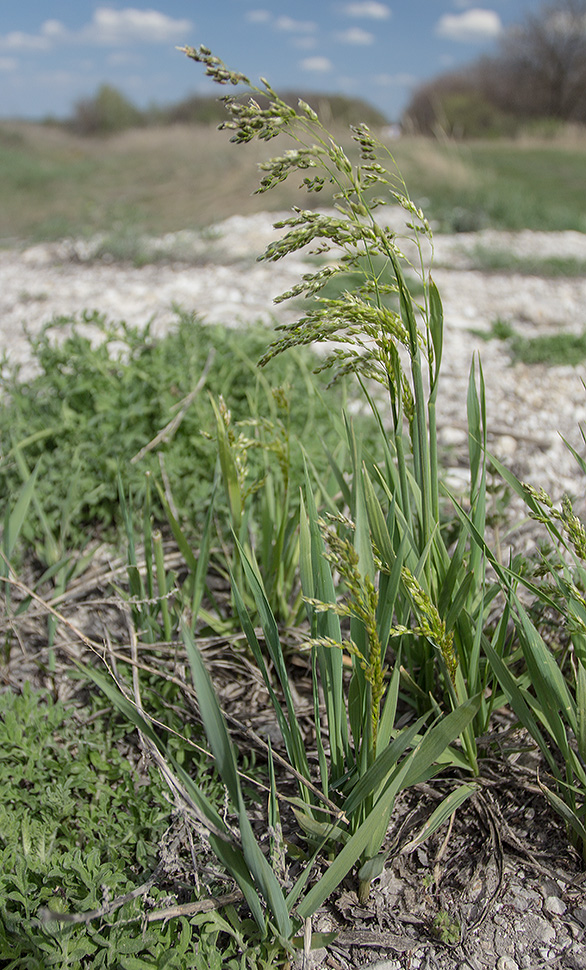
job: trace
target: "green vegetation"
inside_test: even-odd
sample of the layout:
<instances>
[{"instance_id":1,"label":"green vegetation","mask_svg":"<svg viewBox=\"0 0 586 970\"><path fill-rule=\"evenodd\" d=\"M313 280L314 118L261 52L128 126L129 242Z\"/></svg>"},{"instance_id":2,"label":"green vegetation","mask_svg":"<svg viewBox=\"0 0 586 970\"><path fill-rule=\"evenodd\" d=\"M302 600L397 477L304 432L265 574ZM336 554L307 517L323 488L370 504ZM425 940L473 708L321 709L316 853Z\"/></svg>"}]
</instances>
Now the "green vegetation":
<instances>
[{"instance_id":1,"label":"green vegetation","mask_svg":"<svg viewBox=\"0 0 586 970\"><path fill-rule=\"evenodd\" d=\"M303 465L301 449L292 439L302 441L320 474L326 472L326 462L318 436L334 451L337 438L329 416L332 397L339 412L344 405L343 387L333 390L326 404L311 371L318 361L308 349L278 360L262 373L255 364L266 347L267 330L261 326L240 333L205 324L190 316L178 313L176 328L161 342L151 338L148 325L144 329L108 323L95 312L76 321L68 318L53 320L30 345L39 373L26 383L19 380L19 369L5 365L0 375L0 386L5 402L0 412L0 439L3 443L0 483L4 494L14 494L40 462L36 498L51 532L63 532L63 510L67 508L67 541L79 547L91 534L113 539L123 531L118 499L118 477L137 505L144 501L146 472L158 477L162 461L173 486L173 499L183 521L201 525L212 494L217 448L214 440L216 423L210 398L225 397L236 433L245 419L248 437L258 440L247 449L249 485L263 476L262 442L267 449L280 421L291 436L292 473L298 481ZM40 519L28 521L23 534L29 542L38 543L44 534Z\"/></svg>"},{"instance_id":2,"label":"green vegetation","mask_svg":"<svg viewBox=\"0 0 586 970\"><path fill-rule=\"evenodd\" d=\"M193 96L165 107L154 105L142 112L120 92L109 85L101 85L93 97L81 100L74 107L73 116L63 124L80 135L106 136L135 127L178 124L216 125L225 119L224 105L215 97ZM327 124L348 125L361 121L376 127L385 126L389 121L375 107L360 99L336 95L314 93L301 95L299 92L285 92L282 96L284 101L294 106L302 95ZM266 107L266 99L260 94L260 105Z\"/></svg>"},{"instance_id":3,"label":"green vegetation","mask_svg":"<svg viewBox=\"0 0 586 970\"><path fill-rule=\"evenodd\" d=\"M317 240L322 254L343 252L342 260L317 264L281 300L310 296L299 321L281 326L272 344L265 329L235 336L180 316L176 332L159 342L123 324L109 328L99 316L56 322L32 345L40 374L26 386L5 367L2 473L4 477L0 573L5 605L4 658L32 634L42 638L42 671L54 685L71 671L71 636L84 654L73 671L88 703L84 716L24 693L0 695L1 767L18 787L6 789L5 873L0 879L1 945L21 947L10 968L67 960L72 967L228 966L230 970L287 965L294 950L327 944L332 937L312 932L312 917L349 877L367 907L372 883L392 861L387 835L398 795L442 775L442 797L397 848L412 852L482 794L485 740L504 707L543 758L537 781L577 850L586 858L586 530L566 498L558 510L546 494L521 483L488 454L484 384L481 364L472 361L467 396L469 487L460 504L443 485L435 417L442 377L443 321L441 298L426 262L431 226L408 191L387 148L364 125L351 129L352 152L329 135L308 103L294 109L264 82L265 105L228 99L228 128L240 146L286 133L288 151L263 163L260 193L281 189L288 176L313 199L327 181L336 193L335 213L299 207L278 223L284 233L261 257L271 263ZM171 896L183 904L155 928L143 903L123 898L120 910L101 912L110 901L151 880L170 810L163 801L161 780L135 790L140 764L125 728L133 726L175 797L186 828L202 835L212 878L195 889L191 878L172 883ZM542 526L554 548L536 564L517 559L503 566L487 541L487 473L489 462ZM126 570L93 576L86 608L117 607L124 624L106 623L105 646L94 641L65 615L70 589L74 606L94 549L80 551L95 532L119 538L126 535ZM402 241L377 221L371 193L406 210L419 261L414 267L401 253ZM264 696L262 737L230 712L231 693L246 670L255 688L246 692L247 717L256 696ZM350 420L335 382L353 380L374 418L369 425ZM184 51L219 82L251 85L203 48ZM220 912L194 913L194 897L209 903L218 878L240 891ZM460 922L440 907L428 928L444 944L459 940ZM551 643L539 628L540 609L559 617L559 637ZM316 364L335 380L322 399L308 368ZM166 870L145 891L163 911ZM93 347L81 327L97 328L103 341ZM494 335L518 340L501 320ZM109 723L92 715L106 700ZM293 672L302 666L303 698Z\"/></svg>"},{"instance_id":4,"label":"green vegetation","mask_svg":"<svg viewBox=\"0 0 586 970\"><path fill-rule=\"evenodd\" d=\"M586 261L573 257L563 257L559 256L539 257L518 256L508 251L484 246L476 246L471 253L471 268L485 272L493 271L548 278L573 278L586 277Z\"/></svg>"},{"instance_id":5,"label":"green vegetation","mask_svg":"<svg viewBox=\"0 0 586 970\"><path fill-rule=\"evenodd\" d=\"M586 77L583 67L586 56L586 39L584 34L585 0L544 0L536 10L527 8L519 23L500 34L497 52L494 56L483 56L458 71L452 71L426 82L415 90L403 118L409 130L441 137L447 134L460 138L480 135L515 134L535 125L546 131L555 131L563 122L586 123Z\"/></svg>"},{"instance_id":6,"label":"green vegetation","mask_svg":"<svg viewBox=\"0 0 586 970\"><path fill-rule=\"evenodd\" d=\"M513 363L518 362L530 365L562 366L566 365L575 366L586 358L586 330L579 334L562 331L556 333L525 337L517 333L509 321L498 319L492 323L491 329L488 333L475 331L477 335L486 340L495 339L506 341Z\"/></svg>"},{"instance_id":7,"label":"green vegetation","mask_svg":"<svg viewBox=\"0 0 586 970\"><path fill-rule=\"evenodd\" d=\"M47 126L0 123L0 242L93 236L97 233L122 241L131 258L141 254L140 235L206 227L236 213L247 214L267 208L282 212L298 202L298 183L281 182L269 195L254 195L257 185L255 165L268 158L265 144L253 142L241 149L245 158L214 129L202 126L140 128L101 140L87 139ZM562 136L553 140L470 142L463 146L404 136L390 146L399 168L410 173L410 193L442 231L476 230L489 226L512 229L585 230L583 206L583 173L586 160L586 143L583 139L567 140ZM321 192L307 199L311 207L332 205L333 188L327 180ZM351 159L356 157L355 145L345 132L340 132L340 142Z\"/></svg>"},{"instance_id":8,"label":"green vegetation","mask_svg":"<svg viewBox=\"0 0 586 970\"><path fill-rule=\"evenodd\" d=\"M415 188L419 177L423 183L423 191L429 202L426 209L442 231L474 231L489 227L516 230L527 228L537 230L585 230L586 225L580 187L584 161L582 141L573 144L562 141L544 142L498 140L471 142L459 148L446 144L436 151L444 165L440 177L433 178L433 168L427 176L424 167L414 152L412 159L401 159L400 164L404 170L406 161L415 168ZM449 163L461 167L461 177L450 177ZM552 184L551 171L556 171L556 181Z\"/></svg>"},{"instance_id":9,"label":"green vegetation","mask_svg":"<svg viewBox=\"0 0 586 970\"><path fill-rule=\"evenodd\" d=\"M579 334L561 332L556 334L545 335L529 338L525 338L517 335L512 339L510 344L513 360L522 362L526 364L544 364L548 366L570 365L574 366L586 359L586 331Z\"/></svg>"},{"instance_id":10,"label":"green vegetation","mask_svg":"<svg viewBox=\"0 0 586 970\"><path fill-rule=\"evenodd\" d=\"M7 970L40 970L48 966L131 968L159 965L163 955L178 970L189 953L193 959L197 939L185 919L166 927L153 923L144 934L141 924L145 896L150 895L151 906L161 905L165 897L164 873L159 885L149 885L135 898L109 912L108 904L145 883L157 866L169 820L169 807L158 772L151 768L147 774L119 754L126 729L120 721L113 722L109 711L90 719L88 710L68 710L45 694L33 693L26 684L22 694L0 693L0 959ZM104 907L106 911L99 923L65 923L61 929L55 919L43 919L43 911L70 914Z\"/></svg>"},{"instance_id":11,"label":"green vegetation","mask_svg":"<svg viewBox=\"0 0 586 970\"><path fill-rule=\"evenodd\" d=\"M75 110L75 116L71 123L75 130L82 134L108 135L144 124L146 120L145 115L141 112L126 98L116 89L109 85L104 84L99 89L94 98L83 100L77 103Z\"/></svg>"},{"instance_id":12,"label":"green vegetation","mask_svg":"<svg viewBox=\"0 0 586 970\"><path fill-rule=\"evenodd\" d=\"M111 708L64 706L45 691L34 692L26 683L21 694L0 693L0 959L4 970L43 970L51 966L146 970L162 967L181 970L188 964L198 970L214 967L229 970L271 970L275 948L250 943L250 929L228 901L222 916L207 905L211 892L226 898L226 885L209 859L209 848L198 838L196 868L181 815L172 816L166 786L154 764L147 768L126 720L114 716ZM220 805L224 795L210 769L210 758L193 746L190 731L183 726L183 736L171 735L166 746L183 770L196 774L205 793ZM166 690L165 719L171 731L181 726L172 713L173 691ZM148 693L150 706L162 705L156 691ZM149 678L145 676L142 686L148 690Z\"/></svg>"}]
</instances>

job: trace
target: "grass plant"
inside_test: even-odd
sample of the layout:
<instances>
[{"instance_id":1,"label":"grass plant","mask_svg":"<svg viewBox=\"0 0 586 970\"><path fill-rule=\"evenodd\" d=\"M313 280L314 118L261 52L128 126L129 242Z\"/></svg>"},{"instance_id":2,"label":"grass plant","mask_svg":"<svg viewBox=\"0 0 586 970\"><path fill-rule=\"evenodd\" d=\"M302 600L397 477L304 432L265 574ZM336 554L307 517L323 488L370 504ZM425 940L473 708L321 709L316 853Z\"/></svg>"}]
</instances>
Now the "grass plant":
<instances>
[{"instance_id":1,"label":"grass plant","mask_svg":"<svg viewBox=\"0 0 586 970\"><path fill-rule=\"evenodd\" d=\"M85 546L89 530L113 541L124 528L119 512L117 476L120 472L125 491L132 490L135 505L140 505L145 495L147 471L158 477L162 463L173 486L173 499L184 526L201 527L212 491L216 457L216 423L210 397L225 396L237 437L247 431L248 485L252 488L267 474L260 441L269 439L273 427L277 439L287 431L290 460L298 478L304 465L296 439L305 440L308 457L324 475L328 469L314 431L318 425L324 441L335 451L337 438L311 368L316 364L307 350L261 374L255 362L266 347L266 327L256 327L237 334L178 312L176 328L162 340L153 340L150 330L107 321L95 311L79 319L57 318L30 342L37 375L21 382L19 367L3 366L0 385L4 403L0 413L0 484L5 494L16 494L39 461L41 465L34 489L34 508L43 510L22 523L21 539L39 547L46 542L47 531L76 548ZM153 512L160 523L165 517L155 494ZM343 407L345 393L340 388L336 408Z\"/></svg>"},{"instance_id":2,"label":"grass plant","mask_svg":"<svg viewBox=\"0 0 586 970\"><path fill-rule=\"evenodd\" d=\"M238 820L239 833L235 838L202 800L193 781L189 789L212 825L214 850L241 887L261 933L272 932L287 946L304 918L308 920L358 861L361 899L366 900L371 882L384 866L383 842L397 793L449 765L475 775L478 771L474 726L485 730L494 700L483 700L491 674L480 658L483 617L492 593L486 593L481 555L464 527L451 554L442 539L435 416L442 348L442 313L439 295L425 265L423 241L430 241L429 226L397 176L379 163L388 153L363 125L352 132L361 156L356 168L303 101L297 113L264 82L269 107L227 97L233 141L269 140L283 130L301 146L262 164L261 193L301 171L307 192L320 191L326 179L335 184L338 216L299 209L280 225L287 233L262 256L272 262L315 241L319 252L342 248L341 264L318 269L280 299L309 294L315 301L298 324L283 327L284 334L261 359L264 365L284 350L326 340L341 344L322 365L380 384L388 391L391 428L386 431L373 397L365 390L380 428L383 464L365 463L351 424L346 430L352 472L349 477L330 459L344 499L342 516L334 504L329 526L319 521L311 476L306 477L300 523L301 582L310 627L319 776L317 789L307 758L278 628L254 555L239 540L244 510L238 455L225 413L216 407L220 461L230 505L239 570L231 574L232 592L240 621L273 703L289 761L299 785L297 821L306 840L308 865L286 894L269 865L251 828L238 778L233 744L192 634L186 626L183 633L206 735ZM408 212L418 251L421 301L415 302L402 269L405 258L394 235L378 225L365 193L375 187ZM483 532L485 509L485 474L480 446L484 435L483 385L472 371L468 399L472 475L470 501L471 520ZM250 85L249 80L230 71L204 48L186 50L217 82ZM333 276L349 268L363 277L360 286L333 299L320 292ZM401 672L419 717L401 731L395 724ZM470 784L457 786L435 815L433 829L476 789ZM307 892L307 881L320 851L342 845L324 876ZM244 601L245 587L254 599L263 634L262 647ZM324 693L327 729L322 741L318 696L320 683ZM143 732L149 729L143 711L132 711L117 698ZM343 676L343 652L349 654L352 673L348 688ZM395 294L399 310L390 310L384 297ZM494 645L502 653L504 632L498 628ZM385 660L390 647L393 670L388 681ZM344 633L341 617L350 622ZM270 804L278 804L273 788Z\"/></svg>"},{"instance_id":3,"label":"grass plant","mask_svg":"<svg viewBox=\"0 0 586 970\"><path fill-rule=\"evenodd\" d=\"M559 509L546 492L521 481L492 456L491 462L513 492L523 499L530 516L542 525L550 544L548 555L541 554L536 564L520 559L507 568L498 562L479 535L476 540L484 547L507 598L506 620L514 624L519 647L508 662L487 642L484 646L487 658L515 716L535 742L544 760L548 774L537 781L548 801L565 822L570 838L586 861L586 627L586 528L575 513L570 498L565 495ZM557 636L553 642L545 636L535 618L539 611L536 607L549 610L558 617ZM586 461L568 444L582 472L586 474ZM533 596L533 610L529 609L524 591Z\"/></svg>"},{"instance_id":4,"label":"grass plant","mask_svg":"<svg viewBox=\"0 0 586 970\"><path fill-rule=\"evenodd\" d=\"M108 327L98 314L85 319L103 338L95 345L67 321L56 322L32 345L41 374L27 386L4 370L3 461L0 470L6 492L0 570L8 610L28 608L10 602L11 571L23 542L33 546L43 569L38 588L49 582L62 594L82 564L70 550L84 544L87 525L124 529L128 548L126 600L131 621L132 688L121 655L107 672L93 665L81 671L116 710L135 728L185 811L197 820L222 869L237 883L247 910L174 915L159 928L140 929L129 867L152 868L168 809L160 780L138 798L132 781L138 768L122 760L116 743L69 722L62 708L31 696L0 695L1 768L17 781L0 807L0 844L6 868L0 879L0 956L11 970L57 963L136 970L141 966L259 968L286 964L293 950L326 944L331 937L312 933L312 917L353 871L361 904L388 861L387 831L398 794L442 773L452 786L406 848L417 848L478 791L482 767L477 739L490 731L492 713L507 703L539 749L548 768L539 785L586 857L586 531L567 498L560 509L487 456L484 382L480 362L472 361L467 399L470 488L459 506L442 485L435 424L443 351L443 312L430 267L434 243L427 218L410 196L387 147L363 125L351 129L352 151L326 131L309 105L290 106L263 80L259 89L203 48L184 51L231 93L225 99L232 141L246 145L284 135L288 148L261 164L260 196L298 180L312 203L277 223L284 235L260 257L272 263L311 244L318 261L280 300L303 301L300 320L282 326L270 345L265 330L237 337L182 317L175 335L155 344L147 331ZM246 753L234 741L198 640L203 627L223 634L237 629L270 699L281 740L265 742L264 795L251 794ZM558 550L530 580L518 561L504 567L486 544L488 460L511 490L523 498ZM290 675L287 634L291 623L302 627L311 686L313 752ZM372 414L371 426L340 417L327 424L328 409L343 411L346 380L353 380ZM550 646L519 589L564 618L564 638ZM164 645L186 658L181 680L140 662L138 653ZM377 221L377 208L396 204L408 215L407 242ZM457 942L461 927L441 910L431 929L444 944ZM216 769L190 743L195 704ZM211 559L230 592L220 607L207 581ZM309 372L310 361L333 378L323 401ZM161 529L163 515L180 555L170 566ZM110 920L105 891L121 898L121 919ZM314 202L327 189L336 212L318 212ZM498 594L505 603L496 621L488 621ZM59 328L68 327L62 344L50 338ZM47 638L51 647L57 631L52 615ZM93 929L92 912L107 919ZM517 341L501 323L498 335ZM103 840L99 820L111 819ZM156 904L162 890L146 887Z\"/></svg>"}]
</instances>

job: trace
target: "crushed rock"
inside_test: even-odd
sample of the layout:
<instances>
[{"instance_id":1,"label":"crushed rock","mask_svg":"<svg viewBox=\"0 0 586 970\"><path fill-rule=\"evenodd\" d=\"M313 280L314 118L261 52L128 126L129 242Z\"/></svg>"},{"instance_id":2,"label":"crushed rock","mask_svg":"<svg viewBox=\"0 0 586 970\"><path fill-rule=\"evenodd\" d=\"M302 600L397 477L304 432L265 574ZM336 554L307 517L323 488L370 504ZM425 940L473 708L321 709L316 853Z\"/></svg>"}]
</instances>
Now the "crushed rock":
<instances>
[{"instance_id":1,"label":"crushed rock","mask_svg":"<svg viewBox=\"0 0 586 970\"><path fill-rule=\"evenodd\" d=\"M586 328L586 277L545 279L516 273L482 272L466 268L477 246L509 251L516 256L570 256L586 260L586 234L571 232L542 233L484 231L453 236L435 236L434 278L443 297L445 320L443 373L438 402L439 439L452 488L462 492L466 485L466 396L471 362L476 354L481 358L485 382L489 449L523 480L547 490L557 502L565 492L577 497L576 512L586 512L583 483L576 462L562 441L563 437L585 458L586 450L580 429L586 420L586 364L556 366L512 364L504 342L484 339L496 318L508 321L522 337L564 331L580 333ZM144 241L155 262L141 267L95 259L103 239L44 243L26 248L0 250L0 329L3 349L11 359L26 366L30 353L25 331L33 334L54 317L80 316L83 310L100 310L107 318L142 327L152 319L152 333L160 336L175 324L177 307L213 322L236 328L258 320L268 324L293 321L300 310L288 304L273 305L273 300L312 269L301 252L271 264L255 259L280 233L272 225L291 213L261 213L250 216L234 216L202 232L182 232ZM398 208L384 211L384 219L399 235L405 231L406 214ZM512 512L521 511L512 499Z\"/></svg>"}]
</instances>

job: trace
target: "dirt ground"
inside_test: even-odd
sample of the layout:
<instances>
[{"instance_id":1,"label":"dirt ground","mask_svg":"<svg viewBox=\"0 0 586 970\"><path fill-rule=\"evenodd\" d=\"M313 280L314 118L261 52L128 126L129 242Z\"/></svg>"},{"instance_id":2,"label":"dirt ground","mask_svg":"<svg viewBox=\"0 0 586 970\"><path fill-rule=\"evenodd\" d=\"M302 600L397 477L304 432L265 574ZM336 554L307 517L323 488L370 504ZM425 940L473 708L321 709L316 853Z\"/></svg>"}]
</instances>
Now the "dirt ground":
<instances>
[{"instance_id":1,"label":"dirt ground","mask_svg":"<svg viewBox=\"0 0 586 970\"><path fill-rule=\"evenodd\" d=\"M543 798L537 782L540 760L532 744L513 724L506 711L496 715L491 734L481 740L481 769L477 791L431 838L413 851L404 849L454 783L454 777L438 776L401 794L397 801L384 849L390 853L382 875L374 881L367 905L360 905L351 875L313 918L313 932L336 932L336 940L326 948L297 959L292 970L322 967L340 970L369 967L373 970L533 970L540 968L586 969L586 874L577 853L570 846L562 823ZM84 689L70 677L72 658L96 661L95 651L112 664L129 660L127 615L111 598L110 578L122 581L123 563L93 564L57 608L68 622L59 626L55 673L49 673L43 604L18 617L4 618L2 634L14 637L8 663L1 670L5 687L17 689L28 679L71 704L84 704ZM270 735L278 753L281 741L268 696L257 670L231 639L212 638L199 643L240 751L253 751L262 762L267 748L260 739ZM215 865L204 833L191 823L186 806L179 801L173 824L190 828L169 862L161 845L161 882L169 896L179 892L175 881L193 868L190 838L196 841L198 858ZM310 664L298 647L299 639L292 635L289 663L310 760L317 755L313 733ZM184 684L189 683L186 659L178 646L141 647L140 660ZM197 718L191 694L186 694L182 708L187 717ZM284 773L277 786L294 794L294 782ZM261 833L267 821L259 810L253 821ZM136 737L136 762L145 755ZM283 814L284 834L287 838L287 814Z\"/></svg>"}]
</instances>

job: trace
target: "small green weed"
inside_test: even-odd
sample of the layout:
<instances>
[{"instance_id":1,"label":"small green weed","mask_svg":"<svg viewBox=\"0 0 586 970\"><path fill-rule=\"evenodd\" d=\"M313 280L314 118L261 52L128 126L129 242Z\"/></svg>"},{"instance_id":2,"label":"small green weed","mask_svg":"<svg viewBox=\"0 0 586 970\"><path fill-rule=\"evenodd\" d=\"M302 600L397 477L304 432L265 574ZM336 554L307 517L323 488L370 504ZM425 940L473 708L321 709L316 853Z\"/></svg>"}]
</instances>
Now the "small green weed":
<instances>
[{"instance_id":1,"label":"small green weed","mask_svg":"<svg viewBox=\"0 0 586 970\"><path fill-rule=\"evenodd\" d=\"M473 269L484 271L501 271L523 275L536 276L548 278L572 278L586 276L586 261L571 257L526 257L518 256L508 251L479 245L475 247L470 256Z\"/></svg>"},{"instance_id":2,"label":"small green weed","mask_svg":"<svg viewBox=\"0 0 586 970\"><path fill-rule=\"evenodd\" d=\"M193 862L176 847L180 825L170 828L171 812L166 786L157 771L128 761L120 751L138 749L126 736L127 725L110 711L66 710L61 703L25 684L22 694L0 693L0 962L4 970L44 970L52 965L78 970L151 970L155 968L216 970L265 970L277 966L281 947L268 941L261 945L249 921L242 919L232 905L224 911L150 919L146 916L178 902L189 903L198 895L192 887ZM221 806L225 794L209 767L209 761L175 733L168 744L177 764L203 782L207 797ZM201 876L205 895L215 891L214 873ZM120 904L119 898L142 887L136 896ZM205 874L206 859L200 848L198 865ZM82 914L100 912L99 918L81 920ZM160 705L160 698L149 695L150 705Z\"/></svg>"},{"instance_id":3,"label":"small green weed","mask_svg":"<svg viewBox=\"0 0 586 970\"><path fill-rule=\"evenodd\" d=\"M475 329L470 330L474 335L485 342L495 339L502 340L507 340L515 336L515 330L510 322L498 316L493 322L492 320L489 331Z\"/></svg>"},{"instance_id":4,"label":"small green weed","mask_svg":"<svg viewBox=\"0 0 586 970\"><path fill-rule=\"evenodd\" d=\"M453 919L447 911L440 910L434 918L432 926L433 932L436 937L444 943L449 944L459 943L461 930L460 924L457 920Z\"/></svg>"},{"instance_id":5,"label":"small green weed","mask_svg":"<svg viewBox=\"0 0 586 970\"><path fill-rule=\"evenodd\" d=\"M216 423L209 396L224 396L235 423L253 417L261 422L275 420L278 408L271 388L281 388L290 403L290 438L302 440L311 461L324 472L326 466L315 429L334 447L327 405L321 399L317 381L310 372L317 359L308 349L276 363L262 375L255 364L266 347L266 328L250 326L244 333L204 324L190 316L178 313L176 330L156 341L148 329L108 323L97 313L85 313L80 321L60 317L30 343L39 374L27 382L20 381L18 368L2 367L0 381L5 404L0 411L0 487L5 495L16 495L29 471L40 461L41 468L36 487L36 499L54 535L60 532L66 507L70 545L83 548L89 534L115 539L121 530L117 477L120 472L124 489L133 493L135 505L144 501L146 471L159 475L161 461L173 488L173 498L181 516L196 528L206 513L212 492L217 449L214 439ZM23 540L36 545L44 535L36 516L30 515L22 530ZM250 454L250 479L264 475L262 455ZM291 461L300 481L303 465L300 446L291 449ZM344 401L343 389L336 391L338 412ZM164 520L162 509L153 509L157 520ZM83 330L89 325L92 339Z\"/></svg>"},{"instance_id":6,"label":"small green weed","mask_svg":"<svg viewBox=\"0 0 586 970\"><path fill-rule=\"evenodd\" d=\"M89 712L73 713L26 685L21 696L6 691L0 695L0 955L4 970L42 970L45 966L102 967L159 966L158 960L176 945L186 954L187 946L181 946L187 935L192 953L195 942L188 925L150 928L144 936L140 925L141 899L127 904L110 920L102 920L99 925L71 924L60 930L55 922L38 920L42 907L61 913L77 913L100 907L104 901L129 892L145 880L157 864L158 844L169 823L169 805L155 771L148 778L120 754L124 729L102 717L83 723ZM163 894L153 887L152 899ZM177 959L169 966L181 967Z\"/></svg>"},{"instance_id":7,"label":"small green weed","mask_svg":"<svg viewBox=\"0 0 586 970\"><path fill-rule=\"evenodd\" d=\"M586 359L586 330L578 334L561 331L557 333L526 337L519 335L509 321L498 318L491 324L490 331L473 331L483 340L497 339L507 341L513 363L523 363L527 365L543 364L547 366L574 366Z\"/></svg>"},{"instance_id":8,"label":"small green weed","mask_svg":"<svg viewBox=\"0 0 586 970\"><path fill-rule=\"evenodd\" d=\"M574 366L586 359L586 330L579 334L564 332L527 338L516 336L511 341L511 351L514 362L521 362L528 365L543 364L547 366Z\"/></svg>"}]
</instances>

